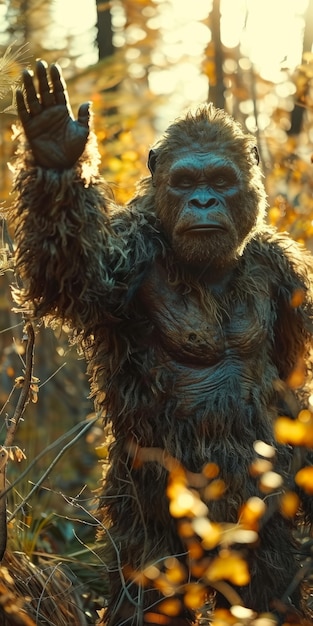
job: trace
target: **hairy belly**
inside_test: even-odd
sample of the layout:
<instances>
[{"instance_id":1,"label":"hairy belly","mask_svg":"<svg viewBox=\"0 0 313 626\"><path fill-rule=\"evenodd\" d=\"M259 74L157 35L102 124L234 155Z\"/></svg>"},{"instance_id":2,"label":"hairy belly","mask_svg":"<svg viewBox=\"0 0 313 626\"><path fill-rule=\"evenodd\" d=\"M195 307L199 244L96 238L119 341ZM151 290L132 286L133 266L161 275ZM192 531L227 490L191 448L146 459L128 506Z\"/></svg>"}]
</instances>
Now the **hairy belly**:
<instances>
[{"instance_id":1,"label":"hairy belly","mask_svg":"<svg viewBox=\"0 0 313 626\"><path fill-rule=\"evenodd\" d=\"M170 370L173 383L172 392L175 396L180 417L189 416L192 409L199 409L215 411L226 411L237 406L242 408L246 405L256 402L266 403L273 392L272 380L277 376L276 368L268 367L265 373L260 364L261 359L243 359L238 355L229 352L215 364L208 367L182 364L171 360L166 365ZM262 388L262 398L258 395Z\"/></svg>"}]
</instances>

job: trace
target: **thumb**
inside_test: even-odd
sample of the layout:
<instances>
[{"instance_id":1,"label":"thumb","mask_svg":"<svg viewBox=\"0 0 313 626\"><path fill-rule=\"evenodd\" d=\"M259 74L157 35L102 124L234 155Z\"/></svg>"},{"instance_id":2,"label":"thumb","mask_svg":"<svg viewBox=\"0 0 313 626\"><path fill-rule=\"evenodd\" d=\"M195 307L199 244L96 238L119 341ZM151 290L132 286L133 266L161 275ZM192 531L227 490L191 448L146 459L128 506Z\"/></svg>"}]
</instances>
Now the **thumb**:
<instances>
[{"instance_id":1,"label":"thumb","mask_svg":"<svg viewBox=\"0 0 313 626\"><path fill-rule=\"evenodd\" d=\"M80 124L88 129L89 129L91 114L91 102L87 102L82 104L79 108L78 112L78 116L77 120L79 124Z\"/></svg>"}]
</instances>

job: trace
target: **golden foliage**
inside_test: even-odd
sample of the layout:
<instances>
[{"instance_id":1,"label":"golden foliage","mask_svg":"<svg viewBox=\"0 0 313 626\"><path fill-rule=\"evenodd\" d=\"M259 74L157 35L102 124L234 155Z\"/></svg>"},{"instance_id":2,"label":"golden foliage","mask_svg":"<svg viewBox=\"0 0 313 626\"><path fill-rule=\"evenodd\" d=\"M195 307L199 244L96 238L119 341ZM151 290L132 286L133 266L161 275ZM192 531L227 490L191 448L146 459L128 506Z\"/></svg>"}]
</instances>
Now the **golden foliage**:
<instances>
[{"instance_id":1,"label":"golden foliage","mask_svg":"<svg viewBox=\"0 0 313 626\"><path fill-rule=\"evenodd\" d=\"M197 517L192 523L192 527L195 532L201 539L202 546L205 550L209 550L213 549L220 544L222 537L222 528L220 524L211 521L206 517Z\"/></svg>"},{"instance_id":2,"label":"golden foliage","mask_svg":"<svg viewBox=\"0 0 313 626\"><path fill-rule=\"evenodd\" d=\"M29 59L29 48L27 44L21 46L14 50L14 44L11 44L0 58L0 98L3 98L10 90L14 90L20 82L22 64L25 65Z\"/></svg>"},{"instance_id":3,"label":"golden foliage","mask_svg":"<svg viewBox=\"0 0 313 626\"><path fill-rule=\"evenodd\" d=\"M303 290L299 289L298 289L293 292L292 297L290 303L293 308L296 308L300 306L304 302L305 294Z\"/></svg>"},{"instance_id":4,"label":"golden foliage","mask_svg":"<svg viewBox=\"0 0 313 626\"><path fill-rule=\"evenodd\" d=\"M260 498L255 496L256 497L252 497L246 501L241 509L240 515L239 519L240 523L244 528L257 531L259 527L260 521L264 515L266 511L266 505L264 501Z\"/></svg>"},{"instance_id":5,"label":"golden foliage","mask_svg":"<svg viewBox=\"0 0 313 626\"><path fill-rule=\"evenodd\" d=\"M302 410L296 419L294 420L288 417L283 416L278 418L275 422L274 427L274 432L276 440L280 443L287 445L310 447L313 447L313 416L310 410Z\"/></svg>"},{"instance_id":6,"label":"golden foliage","mask_svg":"<svg viewBox=\"0 0 313 626\"><path fill-rule=\"evenodd\" d=\"M204 494L205 499L209 501L210 500L218 500L224 493L226 489L226 485L222 479L216 479L211 482L205 489Z\"/></svg>"},{"instance_id":7,"label":"golden foliage","mask_svg":"<svg viewBox=\"0 0 313 626\"><path fill-rule=\"evenodd\" d=\"M163 614L169 616L173 616L178 615L182 608L182 606L181 601L177 598L168 598L161 602L158 606L158 610Z\"/></svg>"},{"instance_id":8,"label":"golden foliage","mask_svg":"<svg viewBox=\"0 0 313 626\"><path fill-rule=\"evenodd\" d=\"M281 495L280 500L280 510L283 515L288 518L292 518L296 516L298 510L300 505L300 501L299 497L295 492L291 491L287 491Z\"/></svg>"},{"instance_id":9,"label":"golden foliage","mask_svg":"<svg viewBox=\"0 0 313 626\"><path fill-rule=\"evenodd\" d=\"M302 356L300 356L297 361L295 366L293 370L287 379L286 383L289 388L293 390L301 388L304 385L307 373L306 368L305 362Z\"/></svg>"},{"instance_id":10,"label":"golden foliage","mask_svg":"<svg viewBox=\"0 0 313 626\"><path fill-rule=\"evenodd\" d=\"M216 581L227 580L233 584L239 586L248 584L250 580L250 575L247 562L243 556L239 552L228 550L222 550L218 556L213 559L206 571L206 578L213 583Z\"/></svg>"},{"instance_id":11,"label":"golden foliage","mask_svg":"<svg viewBox=\"0 0 313 626\"><path fill-rule=\"evenodd\" d=\"M283 484L283 480L282 476L278 473L273 471L267 471L260 477L259 484L259 488L262 493L268 494L280 488Z\"/></svg>"},{"instance_id":12,"label":"golden foliage","mask_svg":"<svg viewBox=\"0 0 313 626\"><path fill-rule=\"evenodd\" d=\"M295 476L295 480L296 484L304 490L307 494L312 495L313 495L313 467L311 466L307 466L298 471Z\"/></svg>"},{"instance_id":13,"label":"golden foliage","mask_svg":"<svg viewBox=\"0 0 313 626\"><path fill-rule=\"evenodd\" d=\"M206 598L207 591L205 586L201 584L197 583L190 583L185 586L184 601L184 605L188 608L194 610L199 608L204 605Z\"/></svg>"}]
</instances>

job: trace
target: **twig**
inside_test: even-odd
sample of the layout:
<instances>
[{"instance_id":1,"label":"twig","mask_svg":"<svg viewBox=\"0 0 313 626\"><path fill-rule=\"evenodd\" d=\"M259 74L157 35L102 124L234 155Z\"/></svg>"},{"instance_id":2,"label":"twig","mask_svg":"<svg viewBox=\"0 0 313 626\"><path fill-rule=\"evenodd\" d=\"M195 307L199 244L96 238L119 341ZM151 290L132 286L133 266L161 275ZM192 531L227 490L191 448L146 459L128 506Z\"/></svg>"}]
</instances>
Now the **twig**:
<instances>
[{"instance_id":1,"label":"twig","mask_svg":"<svg viewBox=\"0 0 313 626\"><path fill-rule=\"evenodd\" d=\"M22 473L20 473L14 481L10 483L3 492L0 492L0 500L16 486L20 481L24 479L26 475L30 472L39 460L44 456L50 452L56 447L62 443L67 438L71 436L84 425L91 422L91 426L97 421L98 417L97 416L91 420L87 419L77 424L71 429L67 432L61 435L58 439L54 441L50 444L37 455L29 464Z\"/></svg>"},{"instance_id":2,"label":"twig","mask_svg":"<svg viewBox=\"0 0 313 626\"><path fill-rule=\"evenodd\" d=\"M14 439L19 422L23 415L29 399L29 392L32 378L34 346L35 336L34 329L32 323L28 321L25 327L25 331L27 338L25 358L25 370L24 379L20 395L12 418L9 425L4 443L4 447L9 447L13 445Z\"/></svg>"},{"instance_id":3,"label":"twig","mask_svg":"<svg viewBox=\"0 0 313 626\"><path fill-rule=\"evenodd\" d=\"M4 495L6 488L6 467L9 456L8 448L12 446L18 425L26 408L28 402L30 386L32 378L34 343L35 336L33 327L30 321L26 323L25 330L27 338L25 361L25 372L24 379L20 395L11 421L8 427L4 445L0 449L0 561L2 560L7 544L7 517L6 498Z\"/></svg>"},{"instance_id":4,"label":"twig","mask_svg":"<svg viewBox=\"0 0 313 626\"><path fill-rule=\"evenodd\" d=\"M4 496L0 501L0 560L1 562L3 557L6 549L7 539L7 526L6 503L6 499ZM0 494L5 490L6 476L6 468L8 457L8 452L5 448L1 446L0 449Z\"/></svg>"},{"instance_id":5,"label":"twig","mask_svg":"<svg viewBox=\"0 0 313 626\"><path fill-rule=\"evenodd\" d=\"M69 449L78 441L83 434L89 430L97 418L94 418L94 420L89 420L88 422L74 438L63 447L63 448L57 455L28 494L21 502L12 514L10 515L9 520L10 521L14 518L19 511L23 508L26 503L42 484L47 477L63 455Z\"/></svg>"}]
</instances>

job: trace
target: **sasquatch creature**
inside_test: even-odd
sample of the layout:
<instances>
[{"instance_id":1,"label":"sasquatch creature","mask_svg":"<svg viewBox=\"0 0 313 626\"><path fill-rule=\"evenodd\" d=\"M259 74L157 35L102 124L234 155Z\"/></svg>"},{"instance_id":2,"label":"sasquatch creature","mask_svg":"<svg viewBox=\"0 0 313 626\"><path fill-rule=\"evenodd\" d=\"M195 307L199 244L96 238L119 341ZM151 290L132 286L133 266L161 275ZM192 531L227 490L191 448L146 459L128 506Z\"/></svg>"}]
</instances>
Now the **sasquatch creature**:
<instances>
[{"instance_id":1,"label":"sasquatch creature","mask_svg":"<svg viewBox=\"0 0 313 626\"><path fill-rule=\"evenodd\" d=\"M167 493L168 459L174 460L191 476L200 476L204 466L217 467L226 490L207 504L211 522L236 524L245 501L258 496L270 507L252 550L246 548L251 580L236 590L245 605L258 613L277 608L277 600L301 608L299 588L294 582L298 568L292 521L283 515L275 501L284 485L268 495L259 490L259 484L250 467L255 458L254 442L261 441L275 448L274 472L287 479L294 461L293 447L277 444L273 431L274 419L291 408L279 389L286 389L292 373L302 359L309 369L309 345L312 338L313 304L310 277L312 258L287 237L271 230L265 222L266 199L255 141L229 115L206 104L175 121L149 155L150 176L140 183L136 197L127 207L117 206L97 170L99 158L89 124L89 105L81 105L76 122L68 105L65 86L56 65L47 72L45 64L38 61L35 82L30 73L24 71L24 92L17 92L18 111L23 130L16 163L16 200L13 210L17 247L16 266L24 286L15 296L18 304L38 318L67 320L86 355L96 406L113 430L108 469L100 498L99 517L108 530L108 565L111 587L105 622L110 626L157 624L186 625L197 619L191 607L178 602L176 611L162 612L162 585L155 583L148 567L156 566L161 574L170 556L182 565L186 580L180 580L181 589L195 578L191 556L170 512ZM313 511L310 498L303 497L304 517L309 522ZM295 394L304 404L307 392L305 388ZM217 594L217 604L223 604L223 593Z\"/></svg>"}]
</instances>

